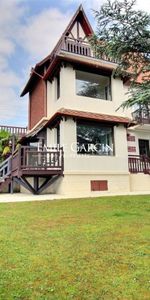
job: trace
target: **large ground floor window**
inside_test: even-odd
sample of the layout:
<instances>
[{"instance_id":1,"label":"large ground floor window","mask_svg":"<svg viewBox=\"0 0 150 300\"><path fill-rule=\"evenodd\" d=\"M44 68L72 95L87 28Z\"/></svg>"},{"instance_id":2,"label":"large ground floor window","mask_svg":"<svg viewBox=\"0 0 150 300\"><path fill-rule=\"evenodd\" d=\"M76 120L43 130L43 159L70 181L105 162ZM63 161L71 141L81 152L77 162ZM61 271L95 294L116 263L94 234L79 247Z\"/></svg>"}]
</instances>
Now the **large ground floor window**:
<instances>
[{"instance_id":1,"label":"large ground floor window","mask_svg":"<svg viewBox=\"0 0 150 300\"><path fill-rule=\"evenodd\" d=\"M83 122L77 122L77 153L82 154L104 155L114 155L113 130L113 126L109 125L104 125L100 123L95 123L85 122L81 121Z\"/></svg>"}]
</instances>

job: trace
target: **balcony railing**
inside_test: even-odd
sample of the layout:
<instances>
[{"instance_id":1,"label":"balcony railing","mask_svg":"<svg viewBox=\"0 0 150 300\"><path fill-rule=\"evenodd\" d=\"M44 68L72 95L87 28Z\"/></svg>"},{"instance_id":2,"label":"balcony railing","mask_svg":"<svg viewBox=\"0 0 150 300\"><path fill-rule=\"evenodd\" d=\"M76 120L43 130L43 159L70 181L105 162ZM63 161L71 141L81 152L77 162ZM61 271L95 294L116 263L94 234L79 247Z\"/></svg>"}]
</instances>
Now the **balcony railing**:
<instances>
[{"instance_id":1,"label":"balcony railing","mask_svg":"<svg viewBox=\"0 0 150 300\"><path fill-rule=\"evenodd\" d=\"M27 127L22 127L12 126L0 125L0 131L2 130L8 132L13 135L13 134L20 137L24 136L27 132Z\"/></svg>"},{"instance_id":2,"label":"balcony railing","mask_svg":"<svg viewBox=\"0 0 150 300\"><path fill-rule=\"evenodd\" d=\"M88 42L79 41L75 39L69 38L65 38L61 47L61 49L66 51L69 52L81 55L88 56L92 56L91 48Z\"/></svg>"},{"instance_id":3,"label":"balcony railing","mask_svg":"<svg viewBox=\"0 0 150 300\"><path fill-rule=\"evenodd\" d=\"M132 173L140 173L149 174L150 176L150 158L145 156L140 156L136 155L134 156L129 156L128 158L129 172Z\"/></svg>"},{"instance_id":4,"label":"balcony railing","mask_svg":"<svg viewBox=\"0 0 150 300\"><path fill-rule=\"evenodd\" d=\"M34 170L34 174L37 172L38 175L41 170L44 175L44 172L48 173L49 172L63 173L63 160L64 158L63 153L63 149L62 147L58 148L54 148L48 149L48 151L44 149L39 151L38 149L31 147L26 146L22 146L13 154L12 159L12 173L17 173L17 175L20 175L28 172L29 176Z\"/></svg>"},{"instance_id":5,"label":"balcony railing","mask_svg":"<svg viewBox=\"0 0 150 300\"><path fill-rule=\"evenodd\" d=\"M65 36L61 45L60 43L60 47L58 51L61 50L63 50L72 53L84 56L92 57L93 58L97 58L96 50L94 52L89 42L81 39L79 40L66 36L66 38ZM113 63L117 63L115 61L111 61L106 55L101 55L101 57L98 57L100 59L113 62Z\"/></svg>"},{"instance_id":6,"label":"balcony railing","mask_svg":"<svg viewBox=\"0 0 150 300\"><path fill-rule=\"evenodd\" d=\"M146 124L150 124L150 109L138 109L132 113L132 116L133 120L137 122L137 123Z\"/></svg>"}]
</instances>

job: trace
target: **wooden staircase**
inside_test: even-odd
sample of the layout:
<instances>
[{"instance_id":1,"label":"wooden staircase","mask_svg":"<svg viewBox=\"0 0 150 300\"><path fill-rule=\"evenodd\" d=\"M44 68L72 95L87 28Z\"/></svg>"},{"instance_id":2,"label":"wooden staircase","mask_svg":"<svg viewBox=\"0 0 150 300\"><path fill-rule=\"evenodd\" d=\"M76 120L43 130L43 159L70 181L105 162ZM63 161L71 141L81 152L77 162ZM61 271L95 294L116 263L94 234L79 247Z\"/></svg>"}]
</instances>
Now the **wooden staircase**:
<instances>
[{"instance_id":1,"label":"wooden staircase","mask_svg":"<svg viewBox=\"0 0 150 300\"><path fill-rule=\"evenodd\" d=\"M8 187L11 182L11 168L12 156L11 156L8 158L0 164L0 191L1 191L6 187Z\"/></svg>"}]
</instances>

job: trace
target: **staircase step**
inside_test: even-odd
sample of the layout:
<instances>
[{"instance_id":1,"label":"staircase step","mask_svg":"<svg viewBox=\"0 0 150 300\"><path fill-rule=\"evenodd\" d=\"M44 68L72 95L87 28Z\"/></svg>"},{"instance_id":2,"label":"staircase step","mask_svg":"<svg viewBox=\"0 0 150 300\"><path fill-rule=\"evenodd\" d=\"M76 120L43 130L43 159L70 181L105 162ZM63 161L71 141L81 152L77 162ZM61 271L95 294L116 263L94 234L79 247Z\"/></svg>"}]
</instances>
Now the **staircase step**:
<instances>
[{"instance_id":1,"label":"staircase step","mask_svg":"<svg viewBox=\"0 0 150 300\"><path fill-rule=\"evenodd\" d=\"M3 178L3 181L0 181L0 191L2 191L5 187L9 187L8 186L11 182L11 178L9 177L5 178Z\"/></svg>"},{"instance_id":2,"label":"staircase step","mask_svg":"<svg viewBox=\"0 0 150 300\"><path fill-rule=\"evenodd\" d=\"M5 181L5 179L4 178L0 178L0 183L6 182Z\"/></svg>"}]
</instances>

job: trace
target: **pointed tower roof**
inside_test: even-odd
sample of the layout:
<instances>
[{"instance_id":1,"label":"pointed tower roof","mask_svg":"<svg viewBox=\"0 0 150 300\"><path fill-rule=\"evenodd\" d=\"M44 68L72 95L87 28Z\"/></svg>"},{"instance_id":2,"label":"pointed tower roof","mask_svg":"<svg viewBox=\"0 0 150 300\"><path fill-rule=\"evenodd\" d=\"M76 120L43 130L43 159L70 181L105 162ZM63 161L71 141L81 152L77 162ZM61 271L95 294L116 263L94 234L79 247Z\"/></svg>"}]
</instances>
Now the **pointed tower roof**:
<instances>
[{"instance_id":1,"label":"pointed tower roof","mask_svg":"<svg viewBox=\"0 0 150 300\"><path fill-rule=\"evenodd\" d=\"M74 15L63 33L60 38L56 45L52 51L50 55L49 55L43 60L39 62L36 66L43 64L46 61L52 57L55 52L59 49L62 42L63 42L63 38L68 35L71 31L74 25L77 21L80 22L81 25L87 37L91 36L94 32L88 19L83 8L82 4L81 3Z\"/></svg>"},{"instance_id":2,"label":"pointed tower roof","mask_svg":"<svg viewBox=\"0 0 150 300\"><path fill-rule=\"evenodd\" d=\"M72 18L66 29L67 30L65 30L63 35L65 35L70 32L74 25L76 21L79 21L81 24L84 30L86 35L89 36L93 34L93 30L86 15L84 10L82 4L81 4Z\"/></svg>"},{"instance_id":3,"label":"pointed tower roof","mask_svg":"<svg viewBox=\"0 0 150 300\"><path fill-rule=\"evenodd\" d=\"M39 77L43 79L44 78L45 80L44 73L42 76L41 71L40 71L45 64L48 64L48 68L49 70L49 66L53 60L54 56L55 58L56 53L58 53L64 40L64 37L69 35L76 22L79 22L84 32L87 37L91 36L93 34L93 30L87 17L83 8L82 3L78 8L68 25L62 35L54 48L50 54L38 63L36 64L34 68L31 69L31 72L30 77L26 85L21 94L21 96L23 96L30 91L32 87L32 83Z\"/></svg>"}]
</instances>

